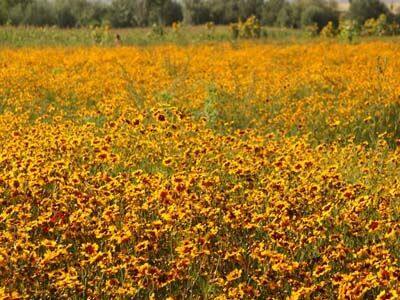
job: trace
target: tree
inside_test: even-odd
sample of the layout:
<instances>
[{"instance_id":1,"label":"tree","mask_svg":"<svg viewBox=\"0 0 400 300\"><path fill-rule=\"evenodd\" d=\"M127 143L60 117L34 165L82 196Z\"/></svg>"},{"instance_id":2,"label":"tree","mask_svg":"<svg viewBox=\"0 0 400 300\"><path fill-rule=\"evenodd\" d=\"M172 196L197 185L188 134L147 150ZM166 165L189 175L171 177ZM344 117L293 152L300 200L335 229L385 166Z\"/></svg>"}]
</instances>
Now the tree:
<instances>
[{"instance_id":1,"label":"tree","mask_svg":"<svg viewBox=\"0 0 400 300\"><path fill-rule=\"evenodd\" d=\"M147 0L149 3L150 8L151 12L155 15L157 19L157 23L162 26L165 25L164 22L164 16L166 9L166 5L168 1L169 0Z\"/></svg>"},{"instance_id":2,"label":"tree","mask_svg":"<svg viewBox=\"0 0 400 300\"><path fill-rule=\"evenodd\" d=\"M20 3L15 4L17 5L9 6L7 20L9 22L13 25L19 25L23 23L24 19L24 8L22 4Z\"/></svg>"},{"instance_id":3,"label":"tree","mask_svg":"<svg viewBox=\"0 0 400 300\"><path fill-rule=\"evenodd\" d=\"M95 1L83 0L69 0L69 4L71 8L71 10L77 21L77 26L86 26L92 24L98 25L102 22L105 17L107 10L104 4L100 2Z\"/></svg>"},{"instance_id":4,"label":"tree","mask_svg":"<svg viewBox=\"0 0 400 300\"><path fill-rule=\"evenodd\" d=\"M286 17L290 17L288 12L287 7L288 6L285 0L268 0L265 4L263 8L262 19L263 23L270 26L277 25L277 23L282 23L282 20L285 24L289 22L287 20L283 21ZM278 17L281 13L281 18L280 22L278 22Z\"/></svg>"},{"instance_id":5,"label":"tree","mask_svg":"<svg viewBox=\"0 0 400 300\"><path fill-rule=\"evenodd\" d=\"M136 25L135 18L135 2L127 0L113 0L111 4L110 13L110 21L113 27L129 27L135 25Z\"/></svg>"},{"instance_id":6,"label":"tree","mask_svg":"<svg viewBox=\"0 0 400 300\"><path fill-rule=\"evenodd\" d=\"M24 12L26 8L31 2L33 0L1 0L0 3L0 20L1 24L4 24L10 22L14 25L17 25L23 22L24 16Z\"/></svg>"},{"instance_id":7,"label":"tree","mask_svg":"<svg viewBox=\"0 0 400 300\"><path fill-rule=\"evenodd\" d=\"M294 27L295 23L294 22L292 6L290 4L286 3L285 3L278 13L275 24L281 27L286 27L290 28Z\"/></svg>"},{"instance_id":8,"label":"tree","mask_svg":"<svg viewBox=\"0 0 400 300\"><path fill-rule=\"evenodd\" d=\"M200 24L205 23L211 20L211 14L209 6L205 1L199 0L183 0L183 14L184 22L188 24Z\"/></svg>"},{"instance_id":9,"label":"tree","mask_svg":"<svg viewBox=\"0 0 400 300\"><path fill-rule=\"evenodd\" d=\"M170 25L174 22L181 22L183 19L182 6L178 3L174 1L169 1L166 3L165 8L165 12L163 16L164 22L164 24L169 25Z\"/></svg>"},{"instance_id":10,"label":"tree","mask_svg":"<svg viewBox=\"0 0 400 300\"><path fill-rule=\"evenodd\" d=\"M83 23L84 21L83 25L93 24L102 24L107 18L109 11L109 6L108 6L101 2L90 2L91 4L87 9L86 13L83 15L85 16L82 21Z\"/></svg>"},{"instance_id":11,"label":"tree","mask_svg":"<svg viewBox=\"0 0 400 300\"><path fill-rule=\"evenodd\" d=\"M7 1L3 0L0 0L0 25L4 25L8 20L8 5Z\"/></svg>"},{"instance_id":12,"label":"tree","mask_svg":"<svg viewBox=\"0 0 400 300\"><path fill-rule=\"evenodd\" d=\"M358 23L358 25L363 25L366 20L373 18L378 18L381 14L390 15L390 12L386 5L378 0L352 0L350 3L349 13L349 17Z\"/></svg>"},{"instance_id":13,"label":"tree","mask_svg":"<svg viewBox=\"0 0 400 300\"><path fill-rule=\"evenodd\" d=\"M330 20L336 27L338 25L339 13L337 9L337 5L336 1L332 0L298 0L291 3L290 18L290 22L292 23L292 27L297 28L305 27L307 26L316 24L318 26L318 30L320 30L325 26L326 26Z\"/></svg>"},{"instance_id":14,"label":"tree","mask_svg":"<svg viewBox=\"0 0 400 300\"><path fill-rule=\"evenodd\" d=\"M238 20L239 16L239 5L238 1L232 0L212 0L214 1L209 1L211 18L214 23L219 24L226 24L230 23L235 22Z\"/></svg>"},{"instance_id":15,"label":"tree","mask_svg":"<svg viewBox=\"0 0 400 300\"><path fill-rule=\"evenodd\" d=\"M46 0L36 0L35 2L31 3L26 7L24 20L24 24L35 26L47 26L56 24L56 16L53 4Z\"/></svg>"},{"instance_id":16,"label":"tree","mask_svg":"<svg viewBox=\"0 0 400 300\"><path fill-rule=\"evenodd\" d=\"M338 24L338 19L339 17L337 12L322 4L318 5L314 4L306 7L303 11L301 15L301 22L302 26L306 26L315 24L318 26L318 30L320 30L324 27L331 21L336 27Z\"/></svg>"},{"instance_id":17,"label":"tree","mask_svg":"<svg viewBox=\"0 0 400 300\"><path fill-rule=\"evenodd\" d=\"M255 16L260 20L262 17L264 2L263 0L240 0L239 3L239 18L244 19L246 19L254 15Z\"/></svg>"},{"instance_id":18,"label":"tree","mask_svg":"<svg viewBox=\"0 0 400 300\"><path fill-rule=\"evenodd\" d=\"M68 28L75 27L77 24L77 18L74 14L72 8L71 1L59 0L55 2L56 8L55 7L56 12L56 16L57 24L59 27Z\"/></svg>"},{"instance_id":19,"label":"tree","mask_svg":"<svg viewBox=\"0 0 400 300\"><path fill-rule=\"evenodd\" d=\"M261 18L262 8L264 4L262 0L208 0L207 3L209 7L210 15L211 20L215 23L220 24L227 24L231 23L236 22L240 19L245 20L254 15L258 18Z\"/></svg>"}]
</instances>

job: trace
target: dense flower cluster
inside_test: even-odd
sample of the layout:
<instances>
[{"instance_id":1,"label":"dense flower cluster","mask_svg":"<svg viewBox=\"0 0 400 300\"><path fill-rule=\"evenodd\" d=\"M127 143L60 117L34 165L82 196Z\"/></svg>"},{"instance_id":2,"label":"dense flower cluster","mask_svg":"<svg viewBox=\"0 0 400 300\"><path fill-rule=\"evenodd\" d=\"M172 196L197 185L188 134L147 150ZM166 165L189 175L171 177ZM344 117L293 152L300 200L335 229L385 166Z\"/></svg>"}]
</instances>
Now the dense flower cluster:
<instances>
[{"instance_id":1,"label":"dense flower cluster","mask_svg":"<svg viewBox=\"0 0 400 300\"><path fill-rule=\"evenodd\" d=\"M0 61L0 299L110 299L254 299L398 299L400 292L400 178L399 117L400 77L399 44L376 42L357 45L321 44L282 46L247 44L234 45L160 46L144 48L70 48L1 50Z\"/></svg>"}]
</instances>

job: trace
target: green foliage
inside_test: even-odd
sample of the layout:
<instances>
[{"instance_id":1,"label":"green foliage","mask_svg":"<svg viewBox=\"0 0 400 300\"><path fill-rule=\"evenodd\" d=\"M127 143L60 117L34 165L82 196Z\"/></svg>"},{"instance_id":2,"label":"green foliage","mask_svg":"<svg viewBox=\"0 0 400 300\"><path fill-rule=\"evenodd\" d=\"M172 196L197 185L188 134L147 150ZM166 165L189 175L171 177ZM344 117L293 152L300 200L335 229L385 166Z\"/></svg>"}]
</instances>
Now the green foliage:
<instances>
[{"instance_id":1,"label":"green foliage","mask_svg":"<svg viewBox=\"0 0 400 300\"><path fill-rule=\"evenodd\" d=\"M382 36L387 35L391 33L391 28L388 23L387 16L383 14L376 19L369 19L365 21L362 32L365 35L369 35L369 36L373 35L378 36Z\"/></svg>"},{"instance_id":2,"label":"green foliage","mask_svg":"<svg viewBox=\"0 0 400 300\"><path fill-rule=\"evenodd\" d=\"M341 22L340 21L339 30L339 34L341 38L349 42L352 42L354 38L360 34L360 29L358 25L355 21L350 20L346 20Z\"/></svg>"},{"instance_id":3,"label":"green foliage","mask_svg":"<svg viewBox=\"0 0 400 300\"><path fill-rule=\"evenodd\" d=\"M91 34L94 44L99 45L104 45L109 44L112 39L112 35L110 33L108 26L100 26L102 27L94 26L96 27L92 28Z\"/></svg>"},{"instance_id":4,"label":"green foliage","mask_svg":"<svg viewBox=\"0 0 400 300\"><path fill-rule=\"evenodd\" d=\"M338 13L329 7L323 4L319 3L315 3L306 7L301 14L301 23L302 27L309 26L315 24L317 25L319 31L324 27L330 22L337 24L338 22Z\"/></svg>"},{"instance_id":5,"label":"green foliage","mask_svg":"<svg viewBox=\"0 0 400 300\"><path fill-rule=\"evenodd\" d=\"M230 27L231 33L231 35L232 39L236 39L239 38L240 31L239 26L240 25L236 23L232 23Z\"/></svg>"},{"instance_id":6,"label":"green foliage","mask_svg":"<svg viewBox=\"0 0 400 300\"><path fill-rule=\"evenodd\" d=\"M183 0L183 13L185 22L193 24L202 24L213 21L216 24L229 24L240 20L244 20L254 15L259 19L261 18L264 5L264 1L260 0Z\"/></svg>"},{"instance_id":7,"label":"green foliage","mask_svg":"<svg viewBox=\"0 0 400 300\"><path fill-rule=\"evenodd\" d=\"M7 1L3 0L0 0L0 24L3 25L7 23L8 19L8 6Z\"/></svg>"},{"instance_id":8,"label":"green foliage","mask_svg":"<svg viewBox=\"0 0 400 300\"><path fill-rule=\"evenodd\" d=\"M77 23L77 18L74 14L71 5L68 5L68 2L65 2L61 0L57 2L56 15L57 23L60 27L67 28L75 27Z\"/></svg>"},{"instance_id":9,"label":"green foliage","mask_svg":"<svg viewBox=\"0 0 400 300\"><path fill-rule=\"evenodd\" d=\"M286 12L288 11L284 8L287 8L288 6L285 0L267 0L265 4L263 9L263 13L262 16L264 24L271 26L276 25L278 22L278 16L280 15L281 11ZM286 26L287 21L284 21L285 25L283 26Z\"/></svg>"},{"instance_id":10,"label":"green foliage","mask_svg":"<svg viewBox=\"0 0 400 300\"><path fill-rule=\"evenodd\" d=\"M377 18L382 14L390 15L390 12L386 5L379 0L353 0L350 2L349 15L350 19L356 21L359 25L363 25L368 19Z\"/></svg>"},{"instance_id":11,"label":"green foliage","mask_svg":"<svg viewBox=\"0 0 400 300\"><path fill-rule=\"evenodd\" d=\"M337 35L337 31L332 22L330 20L327 25L320 31L321 36L328 38L332 38L336 36Z\"/></svg>"},{"instance_id":12,"label":"green foliage","mask_svg":"<svg viewBox=\"0 0 400 300\"><path fill-rule=\"evenodd\" d=\"M164 36L165 32L163 26L162 26L158 24L154 23L151 28L150 37L155 38L160 38Z\"/></svg>"},{"instance_id":13,"label":"green foliage","mask_svg":"<svg viewBox=\"0 0 400 300\"><path fill-rule=\"evenodd\" d=\"M193 25L202 24L211 21L210 15L210 11L209 7L204 1L198 0L183 0L183 12L184 22L188 24L195 24Z\"/></svg>"},{"instance_id":14,"label":"green foliage","mask_svg":"<svg viewBox=\"0 0 400 300\"><path fill-rule=\"evenodd\" d=\"M285 4L280 10L277 16L275 25L277 25L281 27L295 27L295 22L293 14L294 13L292 8L293 7L286 3Z\"/></svg>"},{"instance_id":15,"label":"green foliage","mask_svg":"<svg viewBox=\"0 0 400 300\"><path fill-rule=\"evenodd\" d=\"M261 28L262 30L259 20L254 16L250 16L245 22L233 23L232 23L230 27L231 31L231 35L233 39L242 38L260 38L261 36Z\"/></svg>"},{"instance_id":16,"label":"green foliage","mask_svg":"<svg viewBox=\"0 0 400 300\"><path fill-rule=\"evenodd\" d=\"M147 26L151 24L156 23L163 25L169 25L177 21L181 21L183 18L181 5L173 0L113 0L110 4L99 0L12 0L0 0L0 24L49 26L56 25L63 28L82 27L92 25L100 26L108 21L115 27Z\"/></svg>"},{"instance_id":17,"label":"green foliage","mask_svg":"<svg viewBox=\"0 0 400 300\"><path fill-rule=\"evenodd\" d=\"M237 21L240 16L239 15L239 1L230 0L226 1L212 0L213 1L209 1L211 20L215 22L217 24L226 24L231 23Z\"/></svg>"},{"instance_id":18,"label":"green foliage","mask_svg":"<svg viewBox=\"0 0 400 300\"><path fill-rule=\"evenodd\" d=\"M23 8L21 4L17 4L9 8L8 12L7 21L8 22L13 25L16 25L23 24L24 18L24 13Z\"/></svg>"},{"instance_id":19,"label":"green foliage","mask_svg":"<svg viewBox=\"0 0 400 300\"><path fill-rule=\"evenodd\" d=\"M316 35L313 29L317 26L317 33L327 26L322 36L334 36L333 32L339 27L339 12L336 0L207 0L54 0L0 0L0 25L12 25L55 26L68 28L110 25L114 28L137 27L149 27L155 24L162 27L169 26L182 21L186 24L205 24L209 22L216 24L244 24L243 30L236 26L232 26L231 34L233 38L249 36L260 36L264 33L261 28L255 28L255 32L242 34L241 31L249 30L243 21L253 16L263 25L291 28L301 28L311 35ZM352 0L348 14L344 16L359 29L364 26L364 30L359 30L365 35L376 35L380 36L400 33L400 15L395 15L379 0ZM350 40L354 35L346 29L349 25L348 21L344 21L341 32ZM214 35L207 34L213 39Z\"/></svg>"},{"instance_id":20,"label":"green foliage","mask_svg":"<svg viewBox=\"0 0 400 300\"><path fill-rule=\"evenodd\" d=\"M317 36L319 31L318 25L317 23L314 23L304 26L305 31L306 35L308 35L310 37L315 37Z\"/></svg>"},{"instance_id":21,"label":"green foliage","mask_svg":"<svg viewBox=\"0 0 400 300\"><path fill-rule=\"evenodd\" d=\"M174 23L183 21L183 16L182 7L179 3L172 1L167 1L164 5L163 21L164 25L168 26L173 24Z\"/></svg>"},{"instance_id":22,"label":"green foliage","mask_svg":"<svg viewBox=\"0 0 400 300\"><path fill-rule=\"evenodd\" d=\"M208 96L205 100L202 114L200 116L204 117L208 127L220 133L227 133L239 129L251 128L254 124L255 120L260 118L261 110L259 105L251 102L251 99L247 98L240 98L236 95L211 85L208 89Z\"/></svg>"},{"instance_id":23,"label":"green foliage","mask_svg":"<svg viewBox=\"0 0 400 300\"><path fill-rule=\"evenodd\" d=\"M239 3L239 18L242 19L246 19L252 16L254 16L261 21L262 17L262 9L264 5L264 1L262 0L240 0Z\"/></svg>"},{"instance_id":24,"label":"green foliage","mask_svg":"<svg viewBox=\"0 0 400 300\"><path fill-rule=\"evenodd\" d=\"M38 0L29 4L26 9L25 16L25 24L29 25L38 26L55 25L57 20L56 21L56 16L54 7L46 0Z\"/></svg>"},{"instance_id":25,"label":"green foliage","mask_svg":"<svg viewBox=\"0 0 400 300\"><path fill-rule=\"evenodd\" d=\"M136 23L134 17L134 6L132 2L131 1L121 0L113 0L111 5L110 12L110 20L113 27L128 27L132 26L137 24Z\"/></svg>"}]
</instances>

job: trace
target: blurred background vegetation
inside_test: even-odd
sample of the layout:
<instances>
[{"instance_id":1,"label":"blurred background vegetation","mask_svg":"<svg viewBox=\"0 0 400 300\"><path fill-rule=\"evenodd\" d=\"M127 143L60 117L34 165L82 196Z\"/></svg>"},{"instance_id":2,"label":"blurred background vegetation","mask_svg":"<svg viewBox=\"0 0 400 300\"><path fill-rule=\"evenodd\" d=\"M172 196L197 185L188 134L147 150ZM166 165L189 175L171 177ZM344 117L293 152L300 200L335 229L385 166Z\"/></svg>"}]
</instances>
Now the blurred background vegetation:
<instances>
[{"instance_id":1,"label":"blurred background vegetation","mask_svg":"<svg viewBox=\"0 0 400 300\"><path fill-rule=\"evenodd\" d=\"M14 46L59 45L141 45L163 42L183 44L210 40L215 41L230 41L238 39L258 39L282 42L307 40L314 37L337 38L350 42L356 41L360 37L379 37L400 35L400 9L393 4L389 6L379 0L352 0L348 3L329 0L164 0L0 0L0 45Z\"/></svg>"},{"instance_id":2,"label":"blurred background vegetation","mask_svg":"<svg viewBox=\"0 0 400 300\"><path fill-rule=\"evenodd\" d=\"M229 24L255 16L262 25L292 28L303 28L315 24L321 31L330 21L336 29L339 25L339 20L351 20L360 26L370 19L377 19L381 14L385 15L389 23L400 23L400 11L393 4L389 7L384 3L377 0L351 0L348 4L331 0L297 0L291 1L281 0L145 0L6 0L0 0L0 25L54 26L66 28L108 25L115 28L128 27L144 27L156 24L163 26L170 25L177 22L194 25L203 24L210 22L214 24Z\"/></svg>"}]
</instances>

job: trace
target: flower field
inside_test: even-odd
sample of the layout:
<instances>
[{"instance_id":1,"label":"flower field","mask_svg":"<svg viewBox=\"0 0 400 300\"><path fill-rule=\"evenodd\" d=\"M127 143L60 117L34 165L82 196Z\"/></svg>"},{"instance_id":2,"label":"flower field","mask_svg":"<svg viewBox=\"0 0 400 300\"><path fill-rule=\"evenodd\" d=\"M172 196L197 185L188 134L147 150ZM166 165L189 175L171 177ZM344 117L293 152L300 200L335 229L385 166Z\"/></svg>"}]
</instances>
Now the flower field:
<instances>
[{"instance_id":1,"label":"flower field","mask_svg":"<svg viewBox=\"0 0 400 300\"><path fill-rule=\"evenodd\" d=\"M0 50L0 299L400 299L400 43L377 41L352 45L335 42L314 42L306 44L268 45L255 42L137 47L67 47L4 49Z\"/></svg>"}]
</instances>

